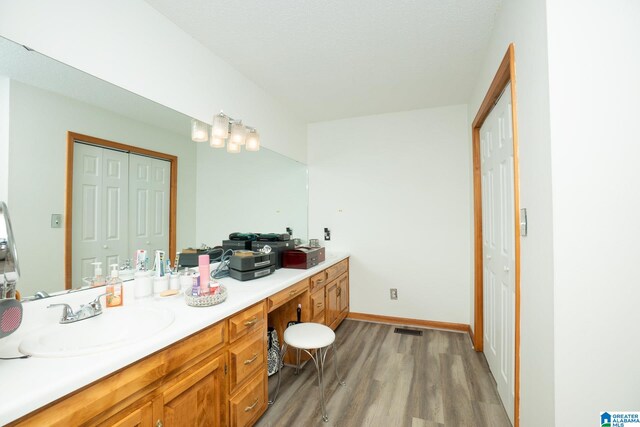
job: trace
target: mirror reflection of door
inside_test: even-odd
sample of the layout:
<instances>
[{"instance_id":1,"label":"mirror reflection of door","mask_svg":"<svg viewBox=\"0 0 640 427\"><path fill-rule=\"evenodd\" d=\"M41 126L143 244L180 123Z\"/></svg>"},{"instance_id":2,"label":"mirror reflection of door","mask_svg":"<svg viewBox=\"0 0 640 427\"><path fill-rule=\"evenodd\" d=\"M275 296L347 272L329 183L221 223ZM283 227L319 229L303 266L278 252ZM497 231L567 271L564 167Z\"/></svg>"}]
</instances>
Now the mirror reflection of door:
<instances>
[{"instance_id":1,"label":"mirror reflection of door","mask_svg":"<svg viewBox=\"0 0 640 427\"><path fill-rule=\"evenodd\" d=\"M75 141L73 153L72 240L72 288L84 285L83 279L94 277L94 262L102 262L103 276L107 275L111 264L123 264L125 260L132 259L137 249L145 249L153 253L154 249L169 250L169 212L171 163L167 161Z\"/></svg>"}]
</instances>

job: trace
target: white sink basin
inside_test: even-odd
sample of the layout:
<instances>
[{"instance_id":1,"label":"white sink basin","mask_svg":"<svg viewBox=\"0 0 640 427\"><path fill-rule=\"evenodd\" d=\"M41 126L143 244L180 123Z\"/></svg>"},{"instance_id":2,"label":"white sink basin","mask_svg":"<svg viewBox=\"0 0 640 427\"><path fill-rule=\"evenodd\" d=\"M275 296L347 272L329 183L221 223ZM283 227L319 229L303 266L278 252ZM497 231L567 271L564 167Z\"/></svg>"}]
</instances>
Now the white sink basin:
<instances>
[{"instance_id":1,"label":"white sink basin","mask_svg":"<svg viewBox=\"0 0 640 427\"><path fill-rule=\"evenodd\" d=\"M143 306L106 308L102 314L95 317L68 324L52 324L29 334L20 342L19 349L21 353L37 357L49 358L79 356L105 351L147 338L167 328L174 320L174 315L172 311L162 308Z\"/></svg>"}]
</instances>

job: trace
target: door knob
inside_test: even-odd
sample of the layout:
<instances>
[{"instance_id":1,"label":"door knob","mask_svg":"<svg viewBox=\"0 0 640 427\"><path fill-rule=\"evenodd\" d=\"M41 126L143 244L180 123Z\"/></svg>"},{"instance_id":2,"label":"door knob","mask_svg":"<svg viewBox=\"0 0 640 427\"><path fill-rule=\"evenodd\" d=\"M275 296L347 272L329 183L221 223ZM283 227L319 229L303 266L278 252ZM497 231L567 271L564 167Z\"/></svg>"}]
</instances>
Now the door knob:
<instances>
[{"instance_id":1,"label":"door knob","mask_svg":"<svg viewBox=\"0 0 640 427\"><path fill-rule=\"evenodd\" d=\"M103 245L103 249L108 249L108 246L107 245Z\"/></svg>"},{"instance_id":2,"label":"door knob","mask_svg":"<svg viewBox=\"0 0 640 427\"><path fill-rule=\"evenodd\" d=\"M490 260L491 258L492 260L492 256L490 255L486 255L486 259Z\"/></svg>"},{"instance_id":3,"label":"door knob","mask_svg":"<svg viewBox=\"0 0 640 427\"><path fill-rule=\"evenodd\" d=\"M505 272L509 272L510 270L510 268L506 266L504 266L504 270Z\"/></svg>"},{"instance_id":4,"label":"door knob","mask_svg":"<svg viewBox=\"0 0 640 427\"><path fill-rule=\"evenodd\" d=\"M149 245L150 243L150 241L146 241L146 244Z\"/></svg>"}]
</instances>

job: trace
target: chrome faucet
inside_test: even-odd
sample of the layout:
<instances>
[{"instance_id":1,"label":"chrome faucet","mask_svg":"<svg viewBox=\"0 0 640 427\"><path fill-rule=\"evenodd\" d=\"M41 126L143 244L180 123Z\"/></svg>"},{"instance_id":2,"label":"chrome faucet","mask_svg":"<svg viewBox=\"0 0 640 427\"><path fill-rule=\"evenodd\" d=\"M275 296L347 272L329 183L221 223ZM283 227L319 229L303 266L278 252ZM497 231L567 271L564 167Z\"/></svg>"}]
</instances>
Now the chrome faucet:
<instances>
[{"instance_id":1,"label":"chrome faucet","mask_svg":"<svg viewBox=\"0 0 640 427\"><path fill-rule=\"evenodd\" d=\"M81 305L77 312L74 312L71 306L65 303L50 304L47 308L62 306L63 308L62 315L59 323L64 324L72 323L100 315L103 311L100 299L103 296L109 295L111 293L105 293L98 296L92 301L85 305Z\"/></svg>"},{"instance_id":2,"label":"chrome faucet","mask_svg":"<svg viewBox=\"0 0 640 427\"><path fill-rule=\"evenodd\" d=\"M15 299L16 295L16 285L20 275L19 272L17 252L9 215L7 205L2 201L0 201L0 216L4 221L0 221L0 300L9 299Z\"/></svg>"}]
</instances>

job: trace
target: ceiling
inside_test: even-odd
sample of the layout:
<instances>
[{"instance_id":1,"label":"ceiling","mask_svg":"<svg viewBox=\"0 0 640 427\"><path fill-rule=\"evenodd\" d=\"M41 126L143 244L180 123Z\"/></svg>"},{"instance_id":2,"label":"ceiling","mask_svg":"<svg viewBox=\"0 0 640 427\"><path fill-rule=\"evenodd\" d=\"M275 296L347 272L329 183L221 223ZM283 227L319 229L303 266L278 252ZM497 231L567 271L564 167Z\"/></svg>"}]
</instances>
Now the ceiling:
<instances>
[{"instance_id":1,"label":"ceiling","mask_svg":"<svg viewBox=\"0 0 640 427\"><path fill-rule=\"evenodd\" d=\"M454 104L467 103L476 78L475 70L479 68L488 44L495 17L502 0L402 0L398 1L368 0L214 0L145 0L155 9L308 122L312 122Z\"/></svg>"}]
</instances>

